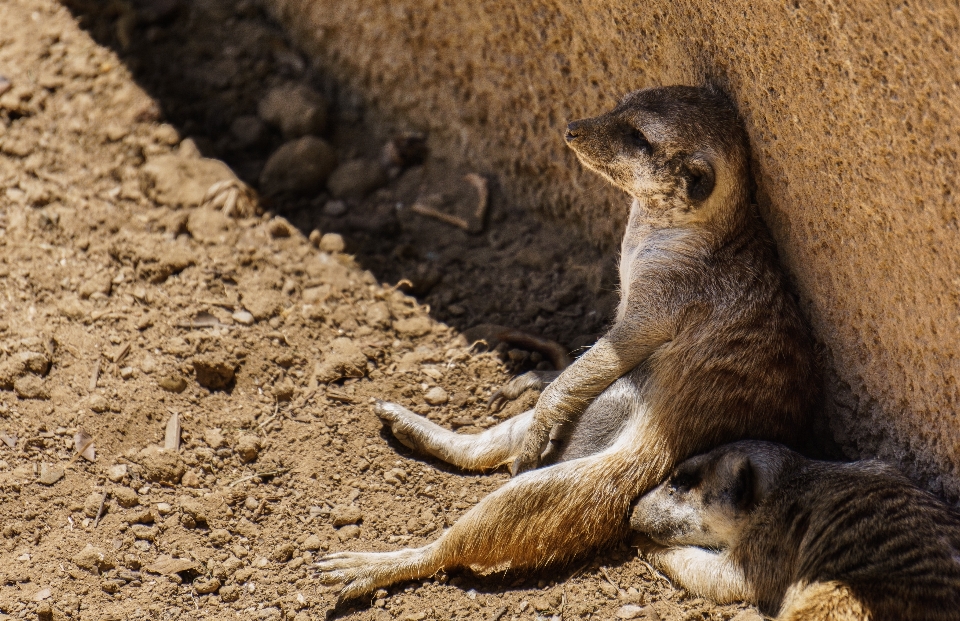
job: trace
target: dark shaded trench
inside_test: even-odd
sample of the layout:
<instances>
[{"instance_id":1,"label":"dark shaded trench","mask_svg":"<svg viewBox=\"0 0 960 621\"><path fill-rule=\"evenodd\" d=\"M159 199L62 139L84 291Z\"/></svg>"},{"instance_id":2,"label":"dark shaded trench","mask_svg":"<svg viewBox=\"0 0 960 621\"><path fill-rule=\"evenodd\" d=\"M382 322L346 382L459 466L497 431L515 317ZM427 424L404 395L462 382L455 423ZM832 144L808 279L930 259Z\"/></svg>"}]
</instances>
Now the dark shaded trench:
<instances>
[{"instance_id":1,"label":"dark shaded trench","mask_svg":"<svg viewBox=\"0 0 960 621\"><path fill-rule=\"evenodd\" d=\"M360 200L347 201L346 215L323 215L327 194L268 200L268 209L285 216L306 235L315 229L343 234L350 252L383 283L411 282L406 289L430 306L432 316L462 331L481 323L500 324L556 340L573 351L592 343L608 322L617 302L614 253L601 253L576 232L537 219L529 213L507 205L496 184L496 171L458 171L427 156L425 163L426 174L433 178L460 176L467 172L489 173L490 202L483 230L471 233L405 209L404 175ZM277 128L271 128L253 144L241 140L231 128L236 118L256 116L258 103L271 87L291 83L308 84L332 100L326 139L336 148L340 161L359 156L377 158L392 130L370 122L357 94L345 92L297 52L253 0L113 0L63 0L65 4L97 42L116 51L137 82L160 104L162 119L174 126L183 137L193 138L204 155L224 160L245 181L255 188L267 157L284 142ZM541 359L517 349L508 355L516 370L534 367Z\"/></svg>"}]
</instances>

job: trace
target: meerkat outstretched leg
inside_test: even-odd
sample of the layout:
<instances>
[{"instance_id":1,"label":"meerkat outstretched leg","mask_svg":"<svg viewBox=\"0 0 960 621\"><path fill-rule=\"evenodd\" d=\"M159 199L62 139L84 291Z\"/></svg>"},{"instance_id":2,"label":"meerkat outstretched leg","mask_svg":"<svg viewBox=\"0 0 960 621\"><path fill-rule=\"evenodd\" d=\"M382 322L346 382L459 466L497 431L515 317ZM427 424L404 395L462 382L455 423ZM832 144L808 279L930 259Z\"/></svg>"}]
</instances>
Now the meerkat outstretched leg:
<instances>
[{"instance_id":1,"label":"meerkat outstretched leg","mask_svg":"<svg viewBox=\"0 0 960 621\"><path fill-rule=\"evenodd\" d=\"M395 437L402 443L410 448L421 451L458 467L469 470L490 470L508 463L517 452L533 417L533 410L509 419L479 434L459 434L444 428L394 403L378 401L375 406L376 414L390 426Z\"/></svg>"},{"instance_id":2,"label":"meerkat outstretched leg","mask_svg":"<svg viewBox=\"0 0 960 621\"><path fill-rule=\"evenodd\" d=\"M481 570L533 568L552 561L565 561L603 544L627 529L627 509L635 496L661 479L675 459L660 446L638 451L627 451L628 439L596 455L564 462L518 476L485 498L462 517L436 541L424 547L388 553L336 553L322 558L316 565L322 584L344 583L341 599L356 597L397 581L427 577L442 569L465 567ZM603 481L603 502L598 502L595 481Z\"/></svg>"},{"instance_id":3,"label":"meerkat outstretched leg","mask_svg":"<svg viewBox=\"0 0 960 621\"><path fill-rule=\"evenodd\" d=\"M495 391L488 401L488 407L494 411L499 411L509 401L515 400L528 390L534 389L541 390L557 379L563 371L556 370L554 371L530 371L515 377Z\"/></svg>"}]
</instances>

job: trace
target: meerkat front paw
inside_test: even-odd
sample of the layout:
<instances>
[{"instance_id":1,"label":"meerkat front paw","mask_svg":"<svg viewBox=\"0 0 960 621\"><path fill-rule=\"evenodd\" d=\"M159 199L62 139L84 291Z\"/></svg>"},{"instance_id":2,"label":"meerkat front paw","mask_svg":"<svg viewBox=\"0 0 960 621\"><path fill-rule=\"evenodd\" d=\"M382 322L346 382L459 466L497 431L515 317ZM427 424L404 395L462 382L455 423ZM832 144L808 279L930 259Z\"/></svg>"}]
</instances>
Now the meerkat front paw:
<instances>
[{"instance_id":1,"label":"meerkat front paw","mask_svg":"<svg viewBox=\"0 0 960 621\"><path fill-rule=\"evenodd\" d=\"M640 533L634 533L633 537L630 543L631 546L637 549L639 555L659 569L658 565L659 557L670 548L655 541L647 535Z\"/></svg>"},{"instance_id":2,"label":"meerkat front paw","mask_svg":"<svg viewBox=\"0 0 960 621\"><path fill-rule=\"evenodd\" d=\"M549 442L550 436L550 432L549 428L544 431L536 428L532 428L527 431L519 454L514 460L510 467L511 475L515 477L525 472L538 468L541 462L541 457Z\"/></svg>"}]
</instances>

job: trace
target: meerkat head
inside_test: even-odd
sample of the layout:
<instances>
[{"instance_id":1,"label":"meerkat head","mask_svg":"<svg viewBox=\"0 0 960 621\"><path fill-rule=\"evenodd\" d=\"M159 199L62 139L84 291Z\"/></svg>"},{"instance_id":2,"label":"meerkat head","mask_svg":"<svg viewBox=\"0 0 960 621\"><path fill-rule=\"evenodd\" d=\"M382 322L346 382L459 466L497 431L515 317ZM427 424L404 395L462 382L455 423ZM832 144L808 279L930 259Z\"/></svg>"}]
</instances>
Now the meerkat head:
<instances>
[{"instance_id":1,"label":"meerkat head","mask_svg":"<svg viewBox=\"0 0 960 621\"><path fill-rule=\"evenodd\" d=\"M748 159L746 135L734 109L722 95L708 88L674 86L640 90L626 95L614 109L599 116L572 122L568 125L565 139L582 163L634 197L638 205L652 216L672 225L713 223L721 226L737 222L742 218L743 205L748 202Z\"/></svg>"},{"instance_id":2,"label":"meerkat head","mask_svg":"<svg viewBox=\"0 0 960 621\"><path fill-rule=\"evenodd\" d=\"M753 512L775 487L784 465L793 453L780 445L764 442L744 441L723 446L709 453L693 457L681 463L666 481L636 501L630 519L631 528L646 534L661 545L689 545L718 549L726 549L736 544Z\"/></svg>"}]
</instances>

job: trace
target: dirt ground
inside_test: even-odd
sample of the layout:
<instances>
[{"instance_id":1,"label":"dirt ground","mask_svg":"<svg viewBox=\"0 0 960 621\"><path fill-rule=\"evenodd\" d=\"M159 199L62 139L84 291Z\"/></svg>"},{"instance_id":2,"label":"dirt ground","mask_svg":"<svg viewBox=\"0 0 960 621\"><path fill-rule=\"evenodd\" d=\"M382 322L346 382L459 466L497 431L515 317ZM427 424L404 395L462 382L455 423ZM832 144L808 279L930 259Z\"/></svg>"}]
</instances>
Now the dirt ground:
<instances>
[{"instance_id":1,"label":"dirt ground","mask_svg":"<svg viewBox=\"0 0 960 621\"><path fill-rule=\"evenodd\" d=\"M336 588L317 584L310 563L327 550L389 550L426 543L507 478L505 473L469 475L413 454L383 431L369 404L374 397L395 401L469 434L531 406L533 393L493 415L484 405L490 393L517 371L551 366L544 354L502 345L490 353L471 346L460 333L482 322L506 325L556 340L571 352L593 343L616 303L614 253L600 253L574 234L512 210L498 198L495 171L456 171L433 159L413 128L382 127L358 106L333 105L319 134L332 146L337 161L358 163L311 190L270 192L269 159L295 132L260 108L272 88L308 85L330 101L351 101L302 58L250 0L156 0L133 2L9 0L0 3L0 571L0 619L487 619L757 619L752 609L693 599L649 568L624 541L583 560L582 565L547 569L536 575L452 573L378 592L374 599L335 607ZM259 203L242 182L262 191Z\"/></svg>"}]
</instances>

